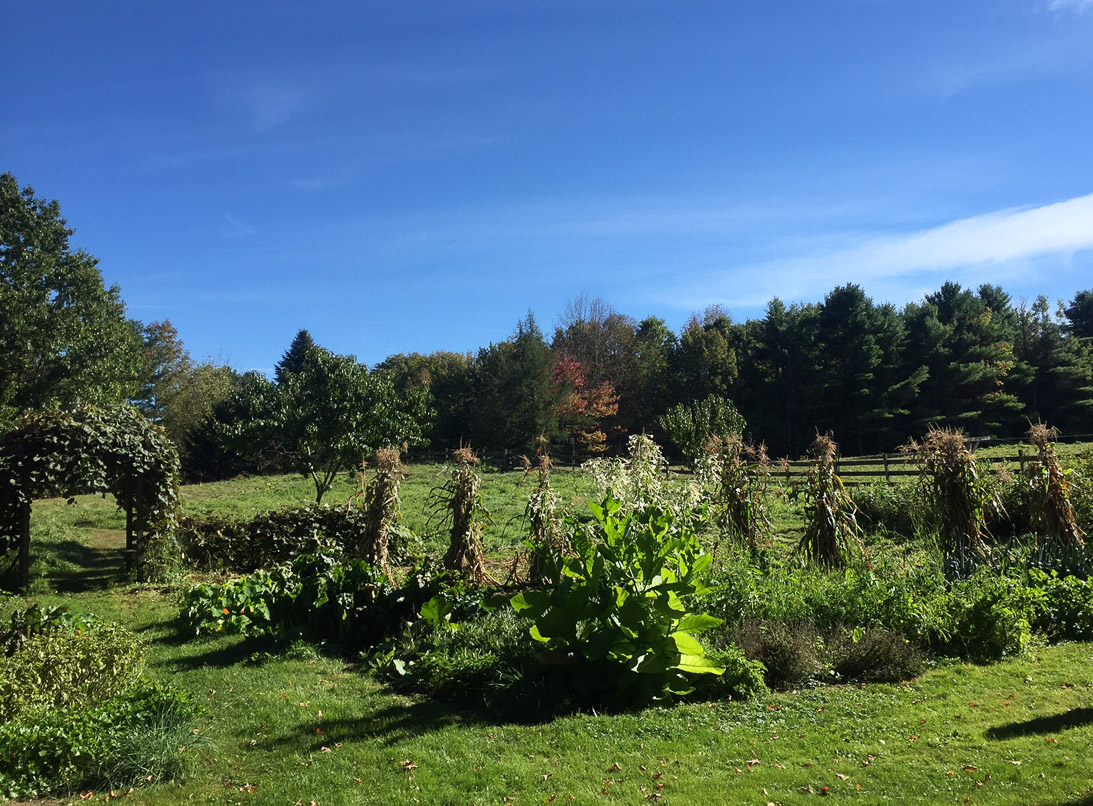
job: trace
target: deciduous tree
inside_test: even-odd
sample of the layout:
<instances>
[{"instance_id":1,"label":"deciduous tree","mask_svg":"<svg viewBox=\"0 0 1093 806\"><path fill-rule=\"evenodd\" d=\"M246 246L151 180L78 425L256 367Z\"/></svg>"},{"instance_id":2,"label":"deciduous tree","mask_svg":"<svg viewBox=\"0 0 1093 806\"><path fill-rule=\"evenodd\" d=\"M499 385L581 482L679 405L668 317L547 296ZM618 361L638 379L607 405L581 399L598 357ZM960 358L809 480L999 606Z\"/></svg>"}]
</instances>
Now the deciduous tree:
<instances>
[{"instance_id":1,"label":"deciduous tree","mask_svg":"<svg viewBox=\"0 0 1093 806\"><path fill-rule=\"evenodd\" d=\"M142 371L140 324L127 318L118 286L105 287L95 258L81 250L73 250L68 243L72 231L61 216L58 203L36 197L31 187L20 189L13 175L0 174L0 422L18 411L52 405L71 408L84 404L120 403L136 394Z\"/></svg>"}]
</instances>

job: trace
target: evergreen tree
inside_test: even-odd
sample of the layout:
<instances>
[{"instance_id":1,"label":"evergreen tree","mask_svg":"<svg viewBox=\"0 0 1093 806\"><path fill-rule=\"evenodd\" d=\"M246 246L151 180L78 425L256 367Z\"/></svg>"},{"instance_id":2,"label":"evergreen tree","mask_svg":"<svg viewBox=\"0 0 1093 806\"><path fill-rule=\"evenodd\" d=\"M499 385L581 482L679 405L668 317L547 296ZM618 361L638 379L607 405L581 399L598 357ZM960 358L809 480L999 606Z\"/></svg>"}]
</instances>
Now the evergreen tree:
<instances>
[{"instance_id":1,"label":"evergreen tree","mask_svg":"<svg viewBox=\"0 0 1093 806\"><path fill-rule=\"evenodd\" d=\"M297 333L289 347L275 367L275 380L278 385L284 382L289 375L297 373L303 370L306 358L317 346L309 332L305 329L301 329Z\"/></svg>"},{"instance_id":2,"label":"evergreen tree","mask_svg":"<svg viewBox=\"0 0 1093 806\"><path fill-rule=\"evenodd\" d=\"M945 425L962 428L972 434L996 434L1011 431L1020 420L1022 405L1012 389L1022 387L1023 374L1014 372L1018 362L1013 352L1012 332L1007 332L1013 314L992 289L981 295L976 295L949 281L938 292L928 295L921 304L910 304L905 308L904 317L908 331L908 377L924 366L926 371L913 412L915 430L925 432L930 425ZM988 305L988 300L1003 309L996 310Z\"/></svg>"},{"instance_id":3,"label":"evergreen tree","mask_svg":"<svg viewBox=\"0 0 1093 806\"><path fill-rule=\"evenodd\" d=\"M477 409L472 443L479 447L505 448L522 451L533 451L540 435L554 441L560 438L557 423L550 405L551 368L553 356L531 311L519 324L510 339L480 350L475 364Z\"/></svg>"}]
</instances>

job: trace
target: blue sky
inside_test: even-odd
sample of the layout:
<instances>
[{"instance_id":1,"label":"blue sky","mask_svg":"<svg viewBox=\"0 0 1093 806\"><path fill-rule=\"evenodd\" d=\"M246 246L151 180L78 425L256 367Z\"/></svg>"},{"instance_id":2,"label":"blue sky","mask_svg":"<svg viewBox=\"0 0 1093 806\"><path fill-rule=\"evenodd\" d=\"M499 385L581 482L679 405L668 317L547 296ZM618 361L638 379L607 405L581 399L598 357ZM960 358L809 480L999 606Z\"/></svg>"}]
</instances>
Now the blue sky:
<instances>
[{"instance_id":1,"label":"blue sky","mask_svg":"<svg viewBox=\"0 0 1093 806\"><path fill-rule=\"evenodd\" d=\"M624 314L661 316L676 330L695 312L719 303L739 321L761 316L768 300L816 302L837 285L858 282L877 303L916 301L946 281L999 283L1017 299L1068 299L1093 282L1093 0L992 0L512 1L150 3L136 0L7 3L0 39L6 110L0 118L0 168L60 204L78 245L97 257L106 282L119 284L131 315L145 322L170 318L194 356L224 359L240 369L270 369L302 327L324 346L374 364L395 351L473 350L507 337L530 308L548 333L568 301L580 294L603 297Z\"/></svg>"}]
</instances>

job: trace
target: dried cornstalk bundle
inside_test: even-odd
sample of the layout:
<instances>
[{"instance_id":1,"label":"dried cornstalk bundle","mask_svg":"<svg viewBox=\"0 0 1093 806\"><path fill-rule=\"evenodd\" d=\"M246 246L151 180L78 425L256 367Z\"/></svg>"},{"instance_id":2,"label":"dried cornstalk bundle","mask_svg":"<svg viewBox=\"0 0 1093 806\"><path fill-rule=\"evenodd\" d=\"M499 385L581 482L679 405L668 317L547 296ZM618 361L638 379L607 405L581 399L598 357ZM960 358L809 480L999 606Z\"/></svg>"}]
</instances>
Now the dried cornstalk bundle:
<instances>
[{"instance_id":1,"label":"dried cornstalk bundle","mask_svg":"<svg viewBox=\"0 0 1093 806\"><path fill-rule=\"evenodd\" d=\"M375 471L370 484L363 478L365 471L362 465L362 481L364 489L365 535L360 548L360 556L367 562L382 569L390 577L388 553L391 531L398 519L400 506L399 487L405 475L398 448L385 447L377 450L375 457Z\"/></svg>"},{"instance_id":2,"label":"dried cornstalk bundle","mask_svg":"<svg viewBox=\"0 0 1093 806\"><path fill-rule=\"evenodd\" d=\"M980 478L975 456L970 449L962 432L954 429L932 427L921 444L913 441L904 450L915 455L920 469L920 484L928 503L931 517L937 521L940 547L946 558L957 563L959 568L966 568L973 558L985 559L989 555L985 540L988 535L986 524L988 512L1002 513L999 494Z\"/></svg>"},{"instance_id":3,"label":"dried cornstalk bundle","mask_svg":"<svg viewBox=\"0 0 1093 806\"><path fill-rule=\"evenodd\" d=\"M836 444L830 437L818 435L810 448L817 461L809 471L807 485L803 492L806 502L806 530L795 552L804 554L809 561L828 567L840 567L846 564L846 555L854 543L861 547L861 531L856 520L857 507L835 471Z\"/></svg>"},{"instance_id":4,"label":"dried cornstalk bundle","mask_svg":"<svg viewBox=\"0 0 1093 806\"><path fill-rule=\"evenodd\" d=\"M546 454L538 456L538 485L529 497L525 510L530 533L528 541L531 550L528 573L529 581L540 583L546 583L545 564L545 557L564 553L569 550L568 542L561 527L557 512L558 498L550 486L550 471L552 464L550 457ZM525 472L525 476L531 473L530 465Z\"/></svg>"},{"instance_id":5,"label":"dried cornstalk bundle","mask_svg":"<svg viewBox=\"0 0 1093 806\"><path fill-rule=\"evenodd\" d=\"M763 534L769 531L772 525L767 510L767 482L771 471L765 445L761 444L757 447L745 445L738 434L731 434L725 437L712 436L706 446L706 454L699 464L699 472L705 487L709 489L716 523L723 535L746 546L751 551L756 551Z\"/></svg>"},{"instance_id":6,"label":"dried cornstalk bundle","mask_svg":"<svg viewBox=\"0 0 1093 806\"><path fill-rule=\"evenodd\" d=\"M485 565L480 543L480 523L477 516L481 508L480 487L481 481L475 468L481 462L469 447L461 447L453 452L453 462L448 480L441 490L442 497L447 503L447 516L450 520L450 545L443 562L445 568L461 573L476 582L483 582L489 578Z\"/></svg>"},{"instance_id":7,"label":"dried cornstalk bundle","mask_svg":"<svg viewBox=\"0 0 1093 806\"><path fill-rule=\"evenodd\" d=\"M1038 449L1037 459L1026 468L1027 479L1033 494L1032 505L1033 519L1038 535L1064 549L1080 548L1084 545L1083 534L1077 523L1075 513L1070 499L1067 478L1068 472L1061 467L1054 449L1054 442L1058 435L1058 430L1038 423L1031 426L1028 434L1031 444Z\"/></svg>"}]
</instances>

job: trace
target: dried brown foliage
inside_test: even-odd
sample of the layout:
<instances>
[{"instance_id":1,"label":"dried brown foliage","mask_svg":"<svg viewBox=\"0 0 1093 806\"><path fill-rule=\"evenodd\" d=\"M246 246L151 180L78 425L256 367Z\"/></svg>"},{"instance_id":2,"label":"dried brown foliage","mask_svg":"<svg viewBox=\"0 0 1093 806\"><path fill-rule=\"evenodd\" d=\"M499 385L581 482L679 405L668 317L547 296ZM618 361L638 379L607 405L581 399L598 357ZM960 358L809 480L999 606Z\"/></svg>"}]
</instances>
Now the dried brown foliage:
<instances>
[{"instance_id":1,"label":"dried brown foliage","mask_svg":"<svg viewBox=\"0 0 1093 806\"><path fill-rule=\"evenodd\" d=\"M804 554L809 561L828 567L840 567L846 565L846 556L853 545L861 546L861 532L856 519L857 508L835 471L835 460L838 445L828 436L818 435L809 448L817 461L809 471L807 484L803 492L806 499L806 529L795 552Z\"/></svg>"},{"instance_id":2,"label":"dried brown foliage","mask_svg":"<svg viewBox=\"0 0 1093 806\"><path fill-rule=\"evenodd\" d=\"M565 552L569 549L557 512L558 497L550 487L550 472L552 461L548 455L543 454L538 457L537 475L538 481L536 488L529 497L525 510L525 514L529 529L529 542L531 546L528 574L529 581L537 583L545 583L544 554L556 554ZM525 479L532 471L530 465L525 471Z\"/></svg>"},{"instance_id":3,"label":"dried brown foliage","mask_svg":"<svg viewBox=\"0 0 1093 806\"><path fill-rule=\"evenodd\" d=\"M700 465L700 472L710 490L715 519L721 533L730 539L743 544L751 551L756 550L762 537L772 526L767 510L767 481L771 471L765 445L754 446L746 445L738 433L722 437L712 436L706 445L706 456Z\"/></svg>"},{"instance_id":4,"label":"dried brown foliage","mask_svg":"<svg viewBox=\"0 0 1093 806\"><path fill-rule=\"evenodd\" d=\"M481 462L470 447L462 446L453 452L453 460L448 480L441 488L440 495L447 508L447 517L450 522L450 545L443 562L445 568L458 572L476 582L486 581L489 577L485 564L480 542L481 525L478 516L481 506L480 487L481 481L475 469Z\"/></svg>"},{"instance_id":5,"label":"dried brown foliage","mask_svg":"<svg viewBox=\"0 0 1093 806\"><path fill-rule=\"evenodd\" d=\"M1001 513L1001 502L997 491L981 478L974 453L970 449L962 430L932 427L920 444L912 440L903 450L915 455L920 469L920 484L928 502L930 513L937 523L941 550L947 558L954 558L962 564L972 557L985 558L988 553L986 542L988 512Z\"/></svg>"},{"instance_id":6,"label":"dried brown foliage","mask_svg":"<svg viewBox=\"0 0 1093 806\"><path fill-rule=\"evenodd\" d=\"M1060 464L1054 448L1054 442L1058 436L1058 430L1037 422L1030 427L1028 435L1031 444L1037 448L1037 459L1027 465L1026 476L1033 495L1032 506L1033 522L1039 536L1065 549L1081 548L1084 544L1084 535L1077 522L1075 512L1069 496L1068 473Z\"/></svg>"},{"instance_id":7,"label":"dried brown foliage","mask_svg":"<svg viewBox=\"0 0 1093 806\"><path fill-rule=\"evenodd\" d=\"M398 519L400 506L399 487L405 475L400 450L391 446L377 449L375 457L375 471L370 484L367 480L366 466L362 464L362 480L366 528L364 539L360 547L360 556L367 562L382 569L390 577L388 554L391 531Z\"/></svg>"}]
</instances>

